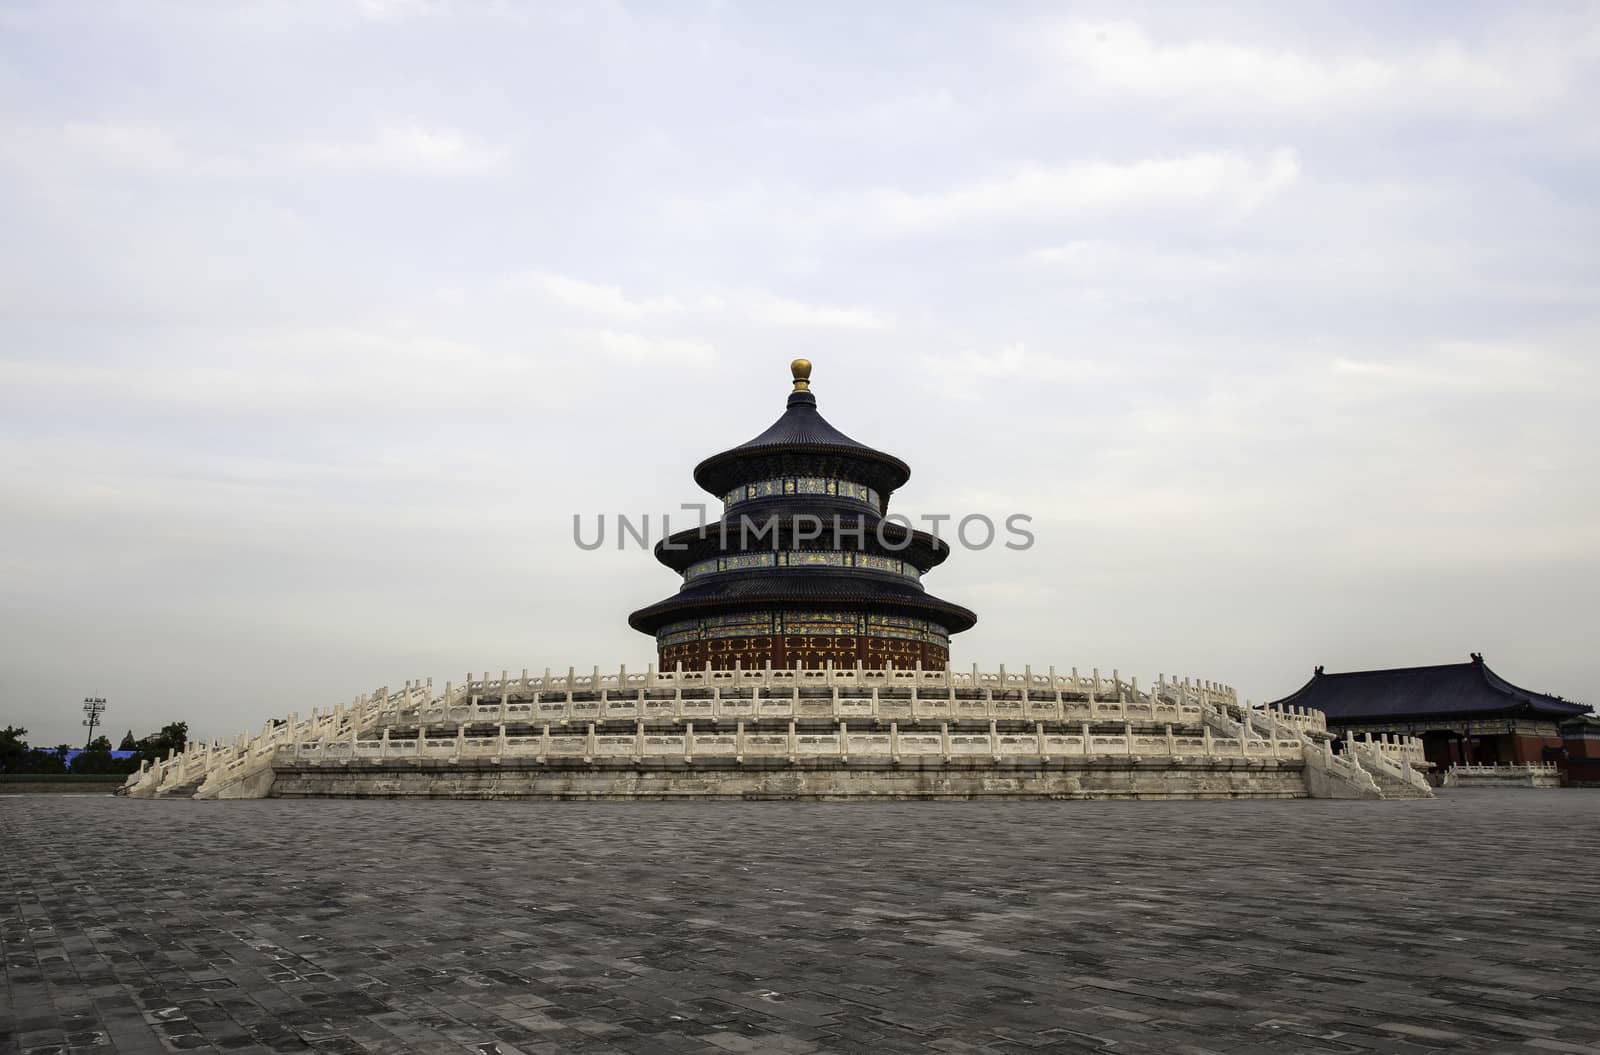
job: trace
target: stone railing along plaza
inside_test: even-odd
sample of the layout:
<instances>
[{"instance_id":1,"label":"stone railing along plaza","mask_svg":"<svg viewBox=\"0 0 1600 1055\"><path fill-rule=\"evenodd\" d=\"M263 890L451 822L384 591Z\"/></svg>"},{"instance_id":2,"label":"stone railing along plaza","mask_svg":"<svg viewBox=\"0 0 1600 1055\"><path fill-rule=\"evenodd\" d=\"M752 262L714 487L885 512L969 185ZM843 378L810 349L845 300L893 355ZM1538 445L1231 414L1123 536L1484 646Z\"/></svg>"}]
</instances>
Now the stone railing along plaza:
<instances>
[{"instance_id":1,"label":"stone railing along plaza","mask_svg":"<svg viewBox=\"0 0 1600 1055\"><path fill-rule=\"evenodd\" d=\"M927 765L1165 759L1304 761L1309 756L1345 781L1372 785L1367 769L1387 773L1394 781L1422 780L1411 767L1422 762L1420 741L1398 738L1346 744L1344 755L1333 755L1322 714L1307 709L1263 710L1241 707L1232 688L1212 682L1160 677L1148 693L1118 674L1033 673L861 669L684 670L577 674L469 677L436 696L430 679L361 695L350 704L269 723L257 735L200 744L131 775L124 790L138 797L177 794L211 797L253 774L276 767L431 764L691 765L709 761L848 766L853 762Z\"/></svg>"},{"instance_id":2,"label":"stone railing along plaza","mask_svg":"<svg viewBox=\"0 0 1600 1055\"><path fill-rule=\"evenodd\" d=\"M1452 764L1443 774L1443 787L1519 787L1552 788L1561 786L1561 769L1554 763L1535 762L1517 763L1502 762L1489 764Z\"/></svg>"}]
</instances>

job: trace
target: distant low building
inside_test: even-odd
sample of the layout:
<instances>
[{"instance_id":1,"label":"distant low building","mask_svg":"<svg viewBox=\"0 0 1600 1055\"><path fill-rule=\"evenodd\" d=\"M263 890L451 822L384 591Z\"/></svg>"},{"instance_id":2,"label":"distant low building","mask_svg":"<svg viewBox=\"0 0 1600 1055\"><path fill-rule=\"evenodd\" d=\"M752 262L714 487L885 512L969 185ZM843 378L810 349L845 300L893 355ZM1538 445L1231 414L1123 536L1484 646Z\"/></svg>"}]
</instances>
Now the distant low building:
<instances>
[{"instance_id":1,"label":"distant low building","mask_svg":"<svg viewBox=\"0 0 1600 1055\"><path fill-rule=\"evenodd\" d=\"M140 752L132 750L113 750L107 753L113 760L124 760L137 757ZM70 767L74 759L83 754L89 753L82 749L72 749L65 754L65 764Z\"/></svg>"},{"instance_id":2,"label":"distant low building","mask_svg":"<svg viewBox=\"0 0 1600 1055\"><path fill-rule=\"evenodd\" d=\"M1472 653L1469 662L1463 663L1329 674L1318 665L1310 681L1295 693L1272 704L1312 707L1326 713L1329 731L1339 734L1394 733L1422 738L1426 759L1441 770L1455 764L1476 764L1565 762L1569 752L1561 725L1589 712L1589 706L1516 686L1488 669L1480 653ZM1600 728L1589 724L1586 728L1600 737Z\"/></svg>"}]
</instances>

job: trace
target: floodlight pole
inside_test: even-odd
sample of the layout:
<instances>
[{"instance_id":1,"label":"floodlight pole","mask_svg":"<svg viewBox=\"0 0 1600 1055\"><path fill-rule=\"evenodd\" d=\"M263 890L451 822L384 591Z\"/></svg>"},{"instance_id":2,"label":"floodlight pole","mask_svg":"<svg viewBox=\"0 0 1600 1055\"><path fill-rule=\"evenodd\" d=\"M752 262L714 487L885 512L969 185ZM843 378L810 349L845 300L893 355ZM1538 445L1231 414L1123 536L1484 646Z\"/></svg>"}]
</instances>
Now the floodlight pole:
<instances>
[{"instance_id":1,"label":"floodlight pole","mask_svg":"<svg viewBox=\"0 0 1600 1055\"><path fill-rule=\"evenodd\" d=\"M94 731L100 721L100 715L106 708L106 699L99 697L86 697L83 702L83 710L87 716L82 724L88 727L88 734L85 747L86 751L94 740Z\"/></svg>"}]
</instances>

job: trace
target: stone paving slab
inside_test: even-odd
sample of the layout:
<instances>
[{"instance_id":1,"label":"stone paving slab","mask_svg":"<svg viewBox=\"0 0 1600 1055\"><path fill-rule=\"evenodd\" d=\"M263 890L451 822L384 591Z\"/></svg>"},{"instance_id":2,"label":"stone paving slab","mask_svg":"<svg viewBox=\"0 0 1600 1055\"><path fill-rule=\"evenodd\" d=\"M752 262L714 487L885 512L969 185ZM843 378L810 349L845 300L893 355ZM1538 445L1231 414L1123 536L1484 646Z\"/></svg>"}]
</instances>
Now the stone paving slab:
<instances>
[{"instance_id":1,"label":"stone paving slab","mask_svg":"<svg viewBox=\"0 0 1600 1055\"><path fill-rule=\"evenodd\" d=\"M17 796L0 800L0 941L6 984L0 1009L0 1054L216 1052L437 1053L441 1054L926 1052L1393 1053L1447 1051L1600 1053L1600 903L1591 888L1600 855L1600 791L1448 791L1435 802L564 803L456 801L134 801L104 797Z\"/></svg>"}]
</instances>

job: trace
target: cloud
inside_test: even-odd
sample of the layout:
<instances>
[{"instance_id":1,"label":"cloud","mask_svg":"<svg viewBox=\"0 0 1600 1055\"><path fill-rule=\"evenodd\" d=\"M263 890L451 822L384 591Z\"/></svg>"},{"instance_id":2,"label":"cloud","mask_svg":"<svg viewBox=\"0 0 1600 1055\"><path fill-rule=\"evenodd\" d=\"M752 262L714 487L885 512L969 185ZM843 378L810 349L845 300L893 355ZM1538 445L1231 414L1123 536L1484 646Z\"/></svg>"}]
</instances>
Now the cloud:
<instances>
[{"instance_id":1,"label":"cloud","mask_svg":"<svg viewBox=\"0 0 1600 1055\"><path fill-rule=\"evenodd\" d=\"M286 156L297 165L338 170L376 170L414 172L445 175L479 173L501 166L509 152L503 147L486 145L459 131L450 128L401 125L384 127L367 138L303 142L286 147Z\"/></svg>"},{"instance_id":2,"label":"cloud","mask_svg":"<svg viewBox=\"0 0 1600 1055\"><path fill-rule=\"evenodd\" d=\"M1280 149L1260 157L1213 152L1121 163L1096 161L1054 165L1028 165L1001 177L938 191L922 193L883 189L870 195L871 212L889 229L906 232L1007 220L1058 218L1086 212L1195 205L1244 212L1295 183L1300 174L1299 161L1292 150Z\"/></svg>"},{"instance_id":3,"label":"cloud","mask_svg":"<svg viewBox=\"0 0 1600 1055\"><path fill-rule=\"evenodd\" d=\"M889 317L870 310L808 303L771 296L754 296L743 305L743 314L751 321L761 325L784 327L877 331L891 328L893 322Z\"/></svg>"},{"instance_id":4,"label":"cloud","mask_svg":"<svg viewBox=\"0 0 1600 1055\"><path fill-rule=\"evenodd\" d=\"M938 189L912 190L897 186L880 186L824 194L777 192L761 187L738 189L714 199L676 199L667 206L670 214L684 228L698 230L719 224L744 229L755 227L796 242L810 243L837 237L895 238L933 233L966 232L994 225L1106 216L1118 218L1186 212L1203 217L1241 218L1298 182L1302 167L1295 151L1281 148L1256 154L1211 151L1129 161L1082 160L1058 164L1028 163L996 166L1000 174Z\"/></svg>"},{"instance_id":5,"label":"cloud","mask_svg":"<svg viewBox=\"0 0 1600 1055\"><path fill-rule=\"evenodd\" d=\"M690 310L690 305L674 297L658 297L638 298L628 296L618 287L546 272L529 272L514 278L513 284L534 290L554 302L588 313L624 318L633 318L654 314L678 314Z\"/></svg>"},{"instance_id":6,"label":"cloud","mask_svg":"<svg viewBox=\"0 0 1600 1055\"><path fill-rule=\"evenodd\" d=\"M715 358L716 351L714 346L704 341L668 338L654 338L632 333L618 332L610 329L577 335L615 358L637 363L666 362L696 366L706 365Z\"/></svg>"},{"instance_id":7,"label":"cloud","mask_svg":"<svg viewBox=\"0 0 1600 1055\"><path fill-rule=\"evenodd\" d=\"M1058 245L1039 248L1026 253L1025 260L1058 275L1094 285L1118 284L1136 291L1149 292L1155 284L1190 286L1196 282L1231 280L1253 271L1256 258L1248 258L1238 250L1226 247L1205 251L1184 251L1159 245L1130 243L1099 239L1080 239Z\"/></svg>"},{"instance_id":8,"label":"cloud","mask_svg":"<svg viewBox=\"0 0 1600 1055\"><path fill-rule=\"evenodd\" d=\"M355 8L361 17L376 21L401 20L445 13L449 6L442 0L355 0Z\"/></svg>"},{"instance_id":9,"label":"cloud","mask_svg":"<svg viewBox=\"0 0 1600 1055\"><path fill-rule=\"evenodd\" d=\"M1384 359L1339 355L1331 361L1332 372L1351 391L1369 397L1379 394L1412 398L1474 393L1493 398L1507 395L1572 392L1593 384L1595 371L1576 358L1537 345L1444 339L1401 359Z\"/></svg>"},{"instance_id":10,"label":"cloud","mask_svg":"<svg viewBox=\"0 0 1600 1055\"><path fill-rule=\"evenodd\" d=\"M483 392L525 389L535 402L546 398L533 382L575 368L555 355L542 361L441 336L407 332L403 329L343 326L311 329L268 329L231 336L220 349L198 349L187 344L107 363L59 361L36 358L0 358L0 389L20 395L32 404L98 402L124 414L179 413L200 415L343 416L403 410L467 409L483 402Z\"/></svg>"},{"instance_id":11,"label":"cloud","mask_svg":"<svg viewBox=\"0 0 1600 1055\"><path fill-rule=\"evenodd\" d=\"M1123 371L1113 363L1080 357L1043 354L1030 350L1026 344L1017 342L988 351L970 350L953 355L930 357L918 373L946 398L969 401L985 400L993 396L993 384L1044 386L1099 386Z\"/></svg>"},{"instance_id":12,"label":"cloud","mask_svg":"<svg viewBox=\"0 0 1600 1055\"><path fill-rule=\"evenodd\" d=\"M190 152L184 149L171 131L154 124L108 122L69 122L61 130L60 141L70 150L114 164L153 170L170 170L186 166L194 160Z\"/></svg>"},{"instance_id":13,"label":"cloud","mask_svg":"<svg viewBox=\"0 0 1600 1055\"><path fill-rule=\"evenodd\" d=\"M969 129L984 119L982 111L945 89L935 91L875 99L854 98L825 107L811 107L777 113L757 113L750 118L752 127L762 132L791 137L798 136L832 142L854 141L880 148L887 144L916 143L929 134L947 136L959 129Z\"/></svg>"},{"instance_id":14,"label":"cloud","mask_svg":"<svg viewBox=\"0 0 1600 1055\"><path fill-rule=\"evenodd\" d=\"M41 184L52 185L68 180L92 185L107 169L153 177L190 179L240 175L255 161L249 151L230 149L202 142L182 125L154 120L130 119L111 120L81 119L52 123L36 120L0 120L0 158L5 161L13 178L30 178Z\"/></svg>"},{"instance_id":15,"label":"cloud","mask_svg":"<svg viewBox=\"0 0 1600 1055\"><path fill-rule=\"evenodd\" d=\"M619 287L547 272L526 272L511 279L511 287L532 289L549 301L582 313L620 319L683 316L751 323L764 327L860 330L885 330L892 326L890 317L868 309L804 302L760 291L735 290L684 296L631 296Z\"/></svg>"},{"instance_id":16,"label":"cloud","mask_svg":"<svg viewBox=\"0 0 1600 1055\"><path fill-rule=\"evenodd\" d=\"M1220 237L1174 238L1170 230L1146 231L1120 224L1101 238L1082 238L1021 252L1019 280L1045 283L1078 301L1096 300L1117 306L1278 301L1325 302L1389 301L1399 310L1420 311L1428 303L1459 313L1463 304L1580 309L1592 302L1593 281L1571 242L1542 238L1539 225L1508 226L1488 253L1481 229L1464 230L1451 219L1478 203L1443 185L1424 195L1385 187L1353 189L1330 180L1306 183L1293 199L1243 228L1227 228ZM1582 222L1577 212L1557 208L1547 223ZM1529 263L1514 269L1503 265L1512 252L1527 252ZM1496 220L1482 216L1479 227Z\"/></svg>"},{"instance_id":17,"label":"cloud","mask_svg":"<svg viewBox=\"0 0 1600 1055\"><path fill-rule=\"evenodd\" d=\"M1174 362L1165 394L1136 368L1087 385L1064 415L1060 435L1071 435L1071 487L1013 483L1012 502L1040 518L1042 534L1059 536L1061 523L1083 522L1117 537L1107 548L1125 555L1141 548L1168 549L1180 527L1185 549L1210 553L1259 577L1269 562L1303 562L1360 578L1480 565L1513 566L1553 560L1593 559L1598 553L1586 509L1592 507L1596 457L1588 394L1597 382L1597 368L1582 357L1593 335L1582 331L1533 334L1513 343L1422 341L1369 350L1361 360L1311 344L1281 349L1278 357L1247 371L1196 339L1192 363ZM970 373L1006 384L1010 393L1053 359L1013 348L965 360ZM1123 387L1134 395L1126 406L1113 397Z\"/></svg>"},{"instance_id":18,"label":"cloud","mask_svg":"<svg viewBox=\"0 0 1600 1055\"><path fill-rule=\"evenodd\" d=\"M460 130L411 124L382 126L368 136L344 140L256 141L246 144L230 144L156 120L71 120L58 125L11 122L0 128L0 155L51 177L66 173L83 176L85 163L184 179L280 173L284 170L392 171L447 175L483 173L501 166L510 157L507 147L487 144Z\"/></svg>"},{"instance_id":19,"label":"cloud","mask_svg":"<svg viewBox=\"0 0 1600 1055\"><path fill-rule=\"evenodd\" d=\"M1067 22L1042 33L1046 54L1064 64L1075 80L1118 94L1173 101L1187 108L1223 104L1252 111L1370 111L1376 109L1454 111L1493 115L1530 114L1567 91L1575 68L1582 59L1594 57L1599 39L1592 27L1566 39L1560 47L1526 55L1507 50L1470 51L1451 39L1392 55L1315 54L1283 47L1264 47L1211 37L1169 43L1154 39L1142 26L1127 22Z\"/></svg>"}]
</instances>

